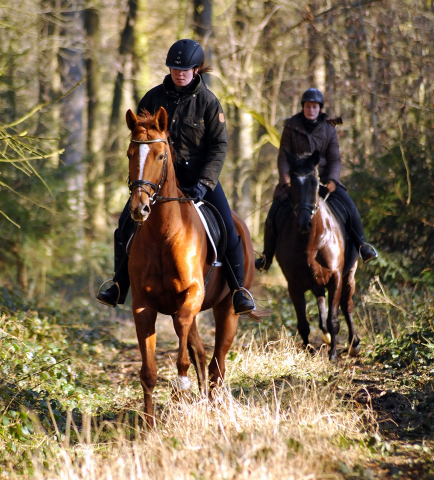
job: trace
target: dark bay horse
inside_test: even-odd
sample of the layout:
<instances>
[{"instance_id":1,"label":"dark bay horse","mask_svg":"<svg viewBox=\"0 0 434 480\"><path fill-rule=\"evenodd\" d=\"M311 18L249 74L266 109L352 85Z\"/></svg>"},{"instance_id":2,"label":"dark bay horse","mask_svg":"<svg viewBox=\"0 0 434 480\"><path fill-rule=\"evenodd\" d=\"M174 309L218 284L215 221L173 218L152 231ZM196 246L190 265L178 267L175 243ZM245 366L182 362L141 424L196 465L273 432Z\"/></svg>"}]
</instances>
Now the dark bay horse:
<instances>
[{"instance_id":1,"label":"dark bay horse","mask_svg":"<svg viewBox=\"0 0 434 480\"><path fill-rule=\"evenodd\" d=\"M355 274L357 266L357 257L351 258L349 267L344 272L345 254L345 235L338 221L326 202L319 195L320 184L317 166L319 162L319 154L316 150L312 155L305 158L296 158L286 152L290 168L291 187L290 192L291 207L285 213L278 213L276 220L278 234L277 239L276 257L288 283L288 290L297 315L297 328L306 347L309 343L309 325L306 314L305 292L311 290L316 297L319 310L319 327L322 332L323 341L330 345L329 356L332 361L337 360L336 339L339 329L338 311L340 306L347 322L349 332L348 351L352 357L358 354L360 341L355 331L352 318L353 302L352 298L355 290ZM326 307L325 294L326 288L328 293L328 313Z\"/></svg>"},{"instance_id":2,"label":"dark bay horse","mask_svg":"<svg viewBox=\"0 0 434 480\"><path fill-rule=\"evenodd\" d=\"M177 360L178 376L174 387L179 391L189 390L190 382L187 373L191 361L195 368L200 389L204 391L206 374L206 356L203 342L199 335L195 316L201 311L212 308L215 320L215 348L208 370L210 387L221 385L225 372L225 357L234 339L239 316L234 313L231 296L221 267L215 269L206 288L204 280L212 262L212 249L208 248L207 235L192 201L185 198L177 185L171 153L166 136L167 114L163 107L154 116L147 114L136 116L130 109L126 115L127 125L131 132L131 139L128 150L131 195L130 212L138 227L131 243L128 266L131 285L133 311L142 360L140 379L144 391L145 411L148 425L153 426L152 394L157 380L157 370L154 356L156 344L155 324L158 312L172 316L175 330L179 339L179 348ZM245 265L245 287L249 288L254 278L254 252L249 232L244 222L233 211L233 218L237 232L242 237Z\"/></svg>"}]
</instances>

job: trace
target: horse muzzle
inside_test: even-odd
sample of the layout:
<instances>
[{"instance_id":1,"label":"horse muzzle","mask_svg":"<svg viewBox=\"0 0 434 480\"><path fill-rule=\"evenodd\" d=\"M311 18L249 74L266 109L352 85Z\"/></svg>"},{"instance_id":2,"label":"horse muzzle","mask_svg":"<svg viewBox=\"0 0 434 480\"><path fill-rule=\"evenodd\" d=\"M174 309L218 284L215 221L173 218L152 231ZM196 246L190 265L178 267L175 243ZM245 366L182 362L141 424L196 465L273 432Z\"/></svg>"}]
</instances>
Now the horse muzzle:
<instances>
[{"instance_id":1,"label":"horse muzzle","mask_svg":"<svg viewBox=\"0 0 434 480\"><path fill-rule=\"evenodd\" d=\"M136 222L142 222L146 221L149 215L150 215L151 209L149 204L145 203L146 204L140 204L136 207L132 209L130 204L130 214L132 219Z\"/></svg>"}]
</instances>

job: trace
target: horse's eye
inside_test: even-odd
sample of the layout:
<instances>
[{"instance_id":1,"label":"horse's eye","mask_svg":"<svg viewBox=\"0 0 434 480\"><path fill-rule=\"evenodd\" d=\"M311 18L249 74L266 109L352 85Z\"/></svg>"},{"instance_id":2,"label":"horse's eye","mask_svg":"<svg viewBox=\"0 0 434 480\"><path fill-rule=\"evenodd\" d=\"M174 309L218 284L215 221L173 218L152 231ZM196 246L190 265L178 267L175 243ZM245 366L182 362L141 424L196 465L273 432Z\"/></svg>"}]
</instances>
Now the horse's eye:
<instances>
[{"instance_id":1,"label":"horse's eye","mask_svg":"<svg viewBox=\"0 0 434 480\"><path fill-rule=\"evenodd\" d=\"M158 155L157 160L158 161L162 161L164 157L164 156L162 153Z\"/></svg>"}]
</instances>

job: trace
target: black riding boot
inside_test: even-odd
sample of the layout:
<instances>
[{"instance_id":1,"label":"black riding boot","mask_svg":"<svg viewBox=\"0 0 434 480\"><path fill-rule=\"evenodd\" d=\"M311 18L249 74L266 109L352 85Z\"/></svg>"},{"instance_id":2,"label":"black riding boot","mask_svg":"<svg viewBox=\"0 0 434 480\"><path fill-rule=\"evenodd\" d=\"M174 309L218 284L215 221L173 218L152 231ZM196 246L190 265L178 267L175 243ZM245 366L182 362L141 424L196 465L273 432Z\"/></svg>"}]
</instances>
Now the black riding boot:
<instances>
[{"instance_id":1,"label":"black riding boot","mask_svg":"<svg viewBox=\"0 0 434 480\"><path fill-rule=\"evenodd\" d=\"M264 249L261 257L255 260L255 267L258 271L267 270L269 269L272 263L276 248L277 240L277 235L275 229L274 223L275 215L279 207L282 202L278 199L274 199L267 216L264 229Z\"/></svg>"},{"instance_id":2,"label":"black riding boot","mask_svg":"<svg viewBox=\"0 0 434 480\"><path fill-rule=\"evenodd\" d=\"M359 255L363 263L367 263L377 257L379 257L374 247L370 244L365 241L364 229L362 223L361 218L357 210L352 214L350 221L350 226L346 228L349 232L351 238L358 250Z\"/></svg>"},{"instance_id":3,"label":"black riding boot","mask_svg":"<svg viewBox=\"0 0 434 480\"><path fill-rule=\"evenodd\" d=\"M123 244L118 242L116 232L115 233L115 272L114 277L107 282L113 282L113 285L106 290L98 293L97 298L98 301L108 306L115 307L119 304L124 304L130 285L128 269L128 255Z\"/></svg>"},{"instance_id":4,"label":"black riding boot","mask_svg":"<svg viewBox=\"0 0 434 480\"><path fill-rule=\"evenodd\" d=\"M259 271L265 270L266 271L269 269L272 263L276 248L277 239L273 227L269 225L268 217L264 229L264 249L261 257L255 260L255 268Z\"/></svg>"},{"instance_id":5,"label":"black riding boot","mask_svg":"<svg viewBox=\"0 0 434 480\"><path fill-rule=\"evenodd\" d=\"M253 301L246 292L243 286L244 276L244 262L243 249L241 237L238 237L238 243L236 247L231 250L227 250L225 256L225 264L227 281L231 292L234 309L236 314L248 313L256 308Z\"/></svg>"}]
</instances>

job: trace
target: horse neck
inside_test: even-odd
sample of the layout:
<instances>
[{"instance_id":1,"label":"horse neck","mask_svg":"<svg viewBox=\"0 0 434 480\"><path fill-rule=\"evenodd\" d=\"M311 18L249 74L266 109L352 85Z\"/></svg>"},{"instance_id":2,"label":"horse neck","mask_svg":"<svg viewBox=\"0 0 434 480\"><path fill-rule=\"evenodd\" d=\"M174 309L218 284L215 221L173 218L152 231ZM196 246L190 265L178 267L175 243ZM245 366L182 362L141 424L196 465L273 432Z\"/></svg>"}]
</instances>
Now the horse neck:
<instances>
[{"instance_id":1,"label":"horse neck","mask_svg":"<svg viewBox=\"0 0 434 480\"><path fill-rule=\"evenodd\" d=\"M157 197L162 197L162 199L157 201L151 208L151 212L148 218L143 225L150 229L153 235L160 235L165 238L170 237L179 230L179 226L177 220L181 221L181 209L184 204L175 200L168 201L163 198L172 199L179 198L180 192L178 188L173 164L170 158L167 167L166 179Z\"/></svg>"}]
</instances>

